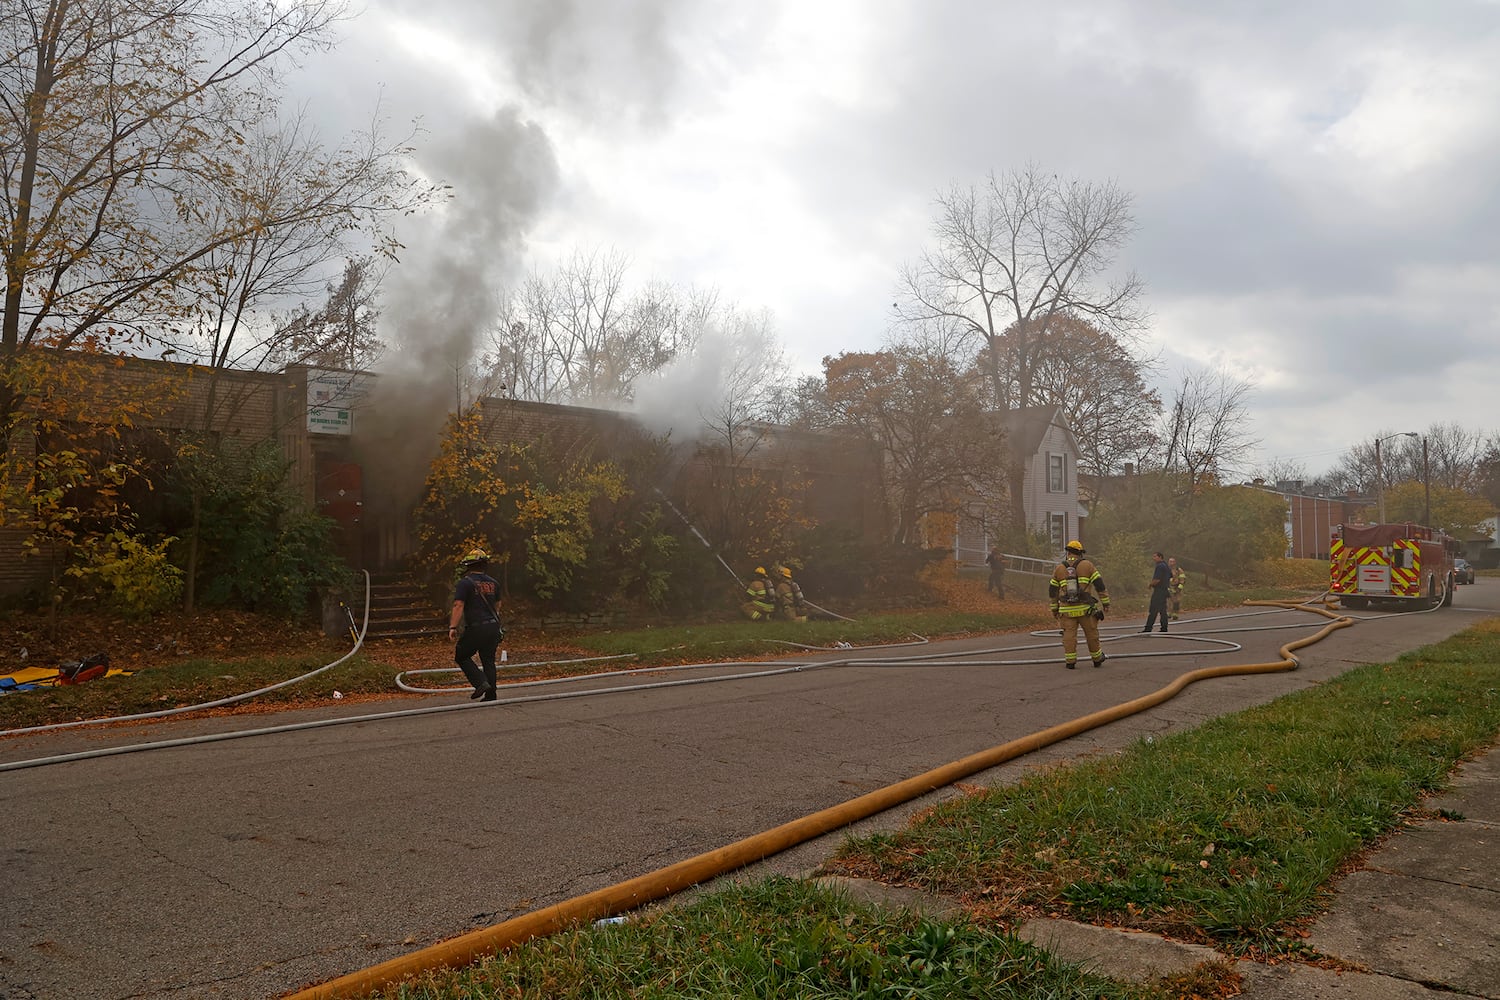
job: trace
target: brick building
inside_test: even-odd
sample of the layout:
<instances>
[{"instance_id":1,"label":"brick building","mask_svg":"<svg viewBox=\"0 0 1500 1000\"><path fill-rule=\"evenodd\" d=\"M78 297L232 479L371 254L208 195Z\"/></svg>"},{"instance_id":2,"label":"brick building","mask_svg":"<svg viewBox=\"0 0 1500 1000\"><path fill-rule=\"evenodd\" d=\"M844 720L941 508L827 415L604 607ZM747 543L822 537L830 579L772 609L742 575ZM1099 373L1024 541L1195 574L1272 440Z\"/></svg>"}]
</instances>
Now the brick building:
<instances>
[{"instance_id":1,"label":"brick building","mask_svg":"<svg viewBox=\"0 0 1500 1000\"><path fill-rule=\"evenodd\" d=\"M1279 495L1286 504L1285 530L1288 543L1285 555L1290 558L1328 559L1333 527L1343 524L1363 523L1373 503L1372 499L1350 492L1342 496L1303 494L1301 481L1283 481L1272 486L1259 479L1247 485Z\"/></svg>"},{"instance_id":2,"label":"brick building","mask_svg":"<svg viewBox=\"0 0 1500 1000\"><path fill-rule=\"evenodd\" d=\"M192 429L249 443L276 440L289 462L290 488L337 523L342 555L351 565L376 571L397 568L414 547L410 511L418 497L428 461L435 455L446 403L440 403L424 418L417 408L382 398L378 376L295 366L274 373L209 370L190 364L70 354L67 362L96 366L95 378L112 385L143 387L171 403L146 426L167 435ZM867 447L846 438L762 425L751 429L757 446L742 458L742 466L772 477L793 475L807 483L807 510L818 522L845 524L863 538L880 537L884 515L879 498L877 460ZM484 400L485 434L490 441L546 441L549 447L587 450L600 458L621 452L647 433L630 415L608 410L503 399ZM16 594L45 582L52 571L47 555L23 556L24 529L0 529L0 594ZM678 445L660 490L684 510L694 509L694 493L710 480L707 469L717 458L709 446ZM23 428L10 443L23 462L38 452L35 432Z\"/></svg>"}]
</instances>

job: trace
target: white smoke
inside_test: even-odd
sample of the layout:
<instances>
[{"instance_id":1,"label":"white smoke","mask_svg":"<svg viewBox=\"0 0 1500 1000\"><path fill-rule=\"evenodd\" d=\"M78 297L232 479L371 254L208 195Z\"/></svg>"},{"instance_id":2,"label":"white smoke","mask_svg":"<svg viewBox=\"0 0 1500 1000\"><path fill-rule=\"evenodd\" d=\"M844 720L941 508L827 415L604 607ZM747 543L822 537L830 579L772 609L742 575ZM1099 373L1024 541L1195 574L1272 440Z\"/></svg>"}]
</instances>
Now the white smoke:
<instances>
[{"instance_id":1,"label":"white smoke","mask_svg":"<svg viewBox=\"0 0 1500 1000\"><path fill-rule=\"evenodd\" d=\"M632 415L656 434L670 432L680 441L693 440L762 417L786 369L783 352L767 312L744 314L731 310L719 324L703 330L692 351L679 356L659 371L643 376L636 382Z\"/></svg>"}]
</instances>

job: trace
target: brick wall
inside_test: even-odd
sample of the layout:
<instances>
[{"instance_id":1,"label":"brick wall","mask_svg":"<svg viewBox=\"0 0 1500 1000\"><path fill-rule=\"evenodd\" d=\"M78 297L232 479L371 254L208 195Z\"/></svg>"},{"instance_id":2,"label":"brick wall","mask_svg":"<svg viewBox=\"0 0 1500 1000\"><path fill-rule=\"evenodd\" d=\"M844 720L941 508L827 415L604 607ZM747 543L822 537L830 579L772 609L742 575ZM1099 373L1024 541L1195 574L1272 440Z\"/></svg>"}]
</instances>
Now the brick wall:
<instances>
[{"instance_id":1,"label":"brick wall","mask_svg":"<svg viewBox=\"0 0 1500 1000\"><path fill-rule=\"evenodd\" d=\"M142 427L168 430L201 429L206 425L212 431L250 443L280 434L294 462L293 473L303 485L311 463L297 459L305 454L307 434L299 426L289 430L287 400L296 387L287 374L229 371L212 378L208 370L197 366L161 361L72 353L65 356L65 363L94 369L89 380L119 389L119 394L141 393L172 401L159 416L140 421ZM0 595L14 595L43 585L50 577L51 569L47 552L39 556L26 554L23 544L28 534L24 528L0 528ZM18 471L24 469L36 452L36 437L24 419L9 443L19 459Z\"/></svg>"},{"instance_id":2,"label":"brick wall","mask_svg":"<svg viewBox=\"0 0 1500 1000\"><path fill-rule=\"evenodd\" d=\"M307 369L295 365L280 373L220 372L213 378L206 369L171 362L76 356L81 363L98 365L98 378L123 387L159 386L177 397L167 411L147 425L167 429L201 428L206 423L216 432L248 442L277 439L290 462L289 479L308 504L313 504L320 469L352 460L354 442L343 436L307 432ZM819 523L842 525L869 539L881 535L883 512L877 484L878 458L858 441L767 426L745 466L775 477L793 473L808 481L807 509ZM544 440L554 447L574 449L600 460L634 449L649 433L626 414L608 410L499 399L485 400L486 433L491 442ZM409 519L368 505L353 549L367 569L396 568L413 547ZM0 594L14 594L46 580L45 559L21 558L22 532L0 529ZM691 444L677 445L677 466L661 485L670 493L694 487L715 460L711 449ZM34 443L29 434L20 434L18 445L34 455Z\"/></svg>"}]
</instances>

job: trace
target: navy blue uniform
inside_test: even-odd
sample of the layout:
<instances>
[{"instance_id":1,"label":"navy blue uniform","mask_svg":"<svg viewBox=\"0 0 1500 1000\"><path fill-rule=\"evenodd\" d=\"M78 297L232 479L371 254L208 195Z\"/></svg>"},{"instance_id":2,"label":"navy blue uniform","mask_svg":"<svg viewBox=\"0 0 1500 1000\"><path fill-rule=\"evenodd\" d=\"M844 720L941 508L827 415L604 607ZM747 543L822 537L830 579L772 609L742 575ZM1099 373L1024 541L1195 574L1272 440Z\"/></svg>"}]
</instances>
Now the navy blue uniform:
<instances>
[{"instance_id":1,"label":"navy blue uniform","mask_svg":"<svg viewBox=\"0 0 1500 1000\"><path fill-rule=\"evenodd\" d=\"M460 579L455 588L453 603L456 609L462 607L463 629L455 644L454 660L475 689L476 696L482 696L487 700L494 700L497 681L495 654L503 632L498 614L498 581L481 572L472 571ZM473 661L476 652L483 670Z\"/></svg>"}]
</instances>

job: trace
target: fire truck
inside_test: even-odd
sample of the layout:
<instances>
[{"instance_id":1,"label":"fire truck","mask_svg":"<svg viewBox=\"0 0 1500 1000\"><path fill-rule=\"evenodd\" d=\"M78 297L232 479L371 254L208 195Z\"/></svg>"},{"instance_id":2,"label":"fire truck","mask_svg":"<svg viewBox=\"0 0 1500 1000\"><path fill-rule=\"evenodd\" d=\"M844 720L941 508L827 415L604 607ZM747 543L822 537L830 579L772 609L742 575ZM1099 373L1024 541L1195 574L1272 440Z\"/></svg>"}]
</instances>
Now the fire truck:
<instances>
[{"instance_id":1,"label":"fire truck","mask_svg":"<svg viewBox=\"0 0 1500 1000\"><path fill-rule=\"evenodd\" d=\"M1454 558L1461 550L1461 542L1440 530L1409 523L1335 526L1330 545L1330 590L1347 608L1362 609L1376 605L1430 608L1451 605L1456 582Z\"/></svg>"}]
</instances>

